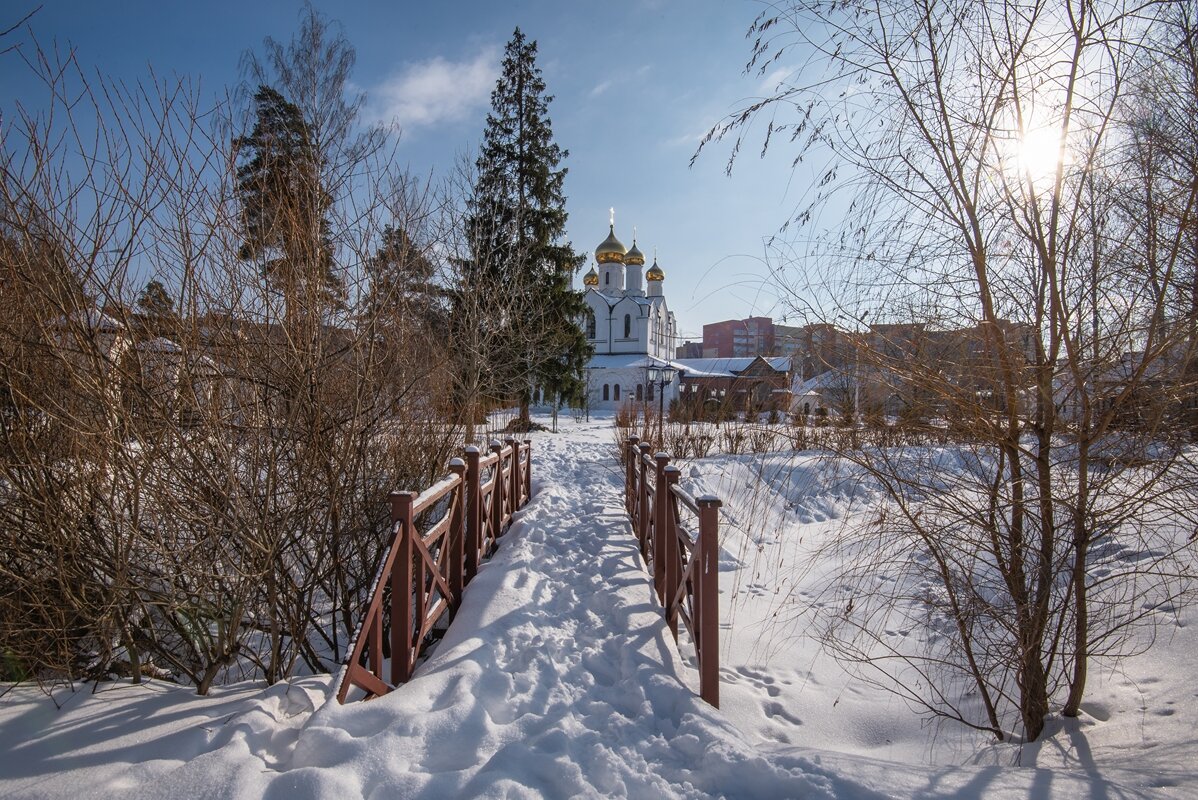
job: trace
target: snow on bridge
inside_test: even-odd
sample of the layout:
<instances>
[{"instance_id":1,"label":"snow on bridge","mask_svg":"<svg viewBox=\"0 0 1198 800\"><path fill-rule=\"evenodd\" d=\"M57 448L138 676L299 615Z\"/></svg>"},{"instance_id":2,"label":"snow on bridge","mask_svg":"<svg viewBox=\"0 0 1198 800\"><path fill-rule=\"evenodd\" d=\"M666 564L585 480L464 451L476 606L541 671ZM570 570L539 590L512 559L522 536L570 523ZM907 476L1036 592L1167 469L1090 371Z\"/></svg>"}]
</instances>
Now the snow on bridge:
<instances>
[{"instance_id":1,"label":"snow on bridge","mask_svg":"<svg viewBox=\"0 0 1198 800\"><path fill-rule=\"evenodd\" d=\"M4 761L0 794L12 790L22 797L114 796L193 797L527 797L616 796L871 797L875 795L805 761L783 769L757 754L736 729L698 697L656 602L623 509L623 485L609 422L594 424L570 437L537 437L533 499L468 588L455 624L409 683L379 699L342 706L332 699L328 675L270 687L218 689L211 698L194 698L187 689L133 687L70 698L66 720L54 720L53 706L27 695L24 712L41 718L56 735L30 740ZM54 751L67 745L64 735L89 756L61 761ZM0 724L9 731L22 715ZM105 741L104 729L120 732Z\"/></svg>"},{"instance_id":2,"label":"snow on bridge","mask_svg":"<svg viewBox=\"0 0 1198 800\"><path fill-rule=\"evenodd\" d=\"M296 679L267 688L251 683L215 689L208 698L155 680L136 687L123 682L56 692L52 702L33 687L10 688L0 701L0 798L265 798L644 797L816 798L939 797L979 798L1192 796L1192 735L1179 735L1172 751L1141 731L1140 742L1114 738L1131 729L1121 723L1102 739L1100 719L1060 734L1144 757L1160 752L1158 761L1138 766L1010 767L984 764L966 739L928 734L910 712L887 696L847 686L835 668L796 648L768 665L752 660L750 605L742 608L727 636L723 710L713 709L696 695L697 678L672 641L623 511L623 481L610 420L571 426L565 435L534 435L534 497L468 587L457 620L425 664L398 690L367 703L337 704L330 675ZM809 534L825 523L806 519L808 506L836 516L825 492L777 504ZM746 565L744 583L730 582L722 603L770 578L767 559ZM937 753L977 759L977 766L925 765L931 737L944 741ZM1145 674L1170 677L1163 664L1193 663L1181 639ZM723 495L749 472L735 457L722 464L731 483L709 486ZM791 463L787 491L798 492L797 476L820 477L813 461ZM1182 697L1192 671L1178 669L1176 679L1159 681L1170 697ZM1056 750L1024 747L1017 754L1034 764ZM885 742L868 749L859 742L863 730ZM1183 713L1173 733L1191 730ZM775 547L763 538L751 550ZM732 526L729 540L747 536Z\"/></svg>"}]
</instances>

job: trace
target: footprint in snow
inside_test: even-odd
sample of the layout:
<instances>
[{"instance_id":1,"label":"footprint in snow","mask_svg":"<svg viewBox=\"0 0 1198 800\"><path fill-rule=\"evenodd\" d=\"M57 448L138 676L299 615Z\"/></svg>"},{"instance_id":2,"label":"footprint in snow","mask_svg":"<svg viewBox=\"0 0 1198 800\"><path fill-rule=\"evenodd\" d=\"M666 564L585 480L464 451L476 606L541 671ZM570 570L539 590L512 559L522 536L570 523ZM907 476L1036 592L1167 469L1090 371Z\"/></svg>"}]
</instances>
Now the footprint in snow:
<instances>
[{"instance_id":1,"label":"footprint in snow","mask_svg":"<svg viewBox=\"0 0 1198 800\"><path fill-rule=\"evenodd\" d=\"M780 719L795 726L799 726L803 724L802 720L789 712L778 702L770 702L763 704L763 710L766 716L775 720Z\"/></svg>"}]
</instances>

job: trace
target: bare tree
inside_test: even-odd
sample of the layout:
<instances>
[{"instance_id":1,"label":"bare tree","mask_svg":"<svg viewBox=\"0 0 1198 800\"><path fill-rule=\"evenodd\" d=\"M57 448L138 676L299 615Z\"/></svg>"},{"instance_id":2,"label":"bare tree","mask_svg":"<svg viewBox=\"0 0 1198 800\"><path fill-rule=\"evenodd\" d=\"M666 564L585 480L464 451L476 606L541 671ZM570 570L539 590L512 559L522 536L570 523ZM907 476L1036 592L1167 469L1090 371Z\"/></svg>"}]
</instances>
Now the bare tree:
<instances>
[{"instance_id":1,"label":"bare tree","mask_svg":"<svg viewBox=\"0 0 1198 800\"><path fill-rule=\"evenodd\" d=\"M1173 527L1193 502L1192 474L1173 423L1184 337L1168 310L1185 254L1180 220L1192 219L1196 194L1185 190L1172 194L1173 222L1165 225L1148 190L1158 160L1129 134L1121 116L1151 47L1148 31L1164 20L1167 4L863 3L833 4L794 2L766 11L749 32L756 39L749 69L763 71L802 53L811 68L713 129L703 144L732 137L734 159L752 122L766 116L765 149L785 138L830 161L808 206L796 213L795 226L811 225L819 208L847 209L846 225L816 238L811 253L836 267L833 313L876 309L870 335L857 344L863 375L890 395L918 397L929 418L946 421L948 448L843 448L838 455L858 465L887 498L877 513L834 544L850 565L832 613L818 619L829 647L928 710L1007 736L1013 710L1027 740L1039 736L1052 702L1061 697L1065 715L1079 713L1089 661L1126 654L1130 627L1156 618L1144 608L1167 608L1189 591L1193 554ZM899 617L929 629L926 648L886 636L887 623ZM922 353L876 335L885 327L931 334ZM900 570L900 580L880 588L872 579L881 565Z\"/></svg>"},{"instance_id":2,"label":"bare tree","mask_svg":"<svg viewBox=\"0 0 1198 800\"><path fill-rule=\"evenodd\" d=\"M343 308L331 308L316 292L282 297L259 261L240 259L245 238L235 143L242 130L232 104L209 109L186 81L119 84L88 77L69 56L60 62L39 50L27 63L46 82L48 108L14 115L4 131L0 209L0 288L10 312L0 326L3 396L0 454L0 643L8 674L51 680L125 672L187 680L201 692L230 677L284 678L298 670L326 670L342 656L387 534L386 492L399 486L420 486L439 474L459 434L436 415L443 367L422 320L394 327L395 308L370 293L368 264L389 225L417 231L423 213L420 185L395 168L387 148L357 147L352 137L326 136L326 221L315 230L310 216L280 217L280 224L328 242L332 268L345 289ZM171 321L134 302L149 274L174 296ZM320 73L322 49L314 49L305 75ZM304 119L311 131L324 131L316 117Z\"/></svg>"}]
</instances>

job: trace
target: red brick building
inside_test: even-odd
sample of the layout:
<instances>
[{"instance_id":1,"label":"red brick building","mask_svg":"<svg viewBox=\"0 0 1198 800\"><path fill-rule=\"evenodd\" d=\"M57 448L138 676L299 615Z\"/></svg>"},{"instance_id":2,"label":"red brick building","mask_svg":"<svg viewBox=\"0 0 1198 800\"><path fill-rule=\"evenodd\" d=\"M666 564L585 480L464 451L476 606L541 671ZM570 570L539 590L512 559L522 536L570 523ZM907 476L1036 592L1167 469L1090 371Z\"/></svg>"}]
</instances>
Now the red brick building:
<instances>
[{"instance_id":1,"label":"red brick building","mask_svg":"<svg viewBox=\"0 0 1198 800\"><path fill-rule=\"evenodd\" d=\"M775 329L772 319L768 317L751 317L741 320L731 320L703 325L703 358L742 358L774 354L775 344Z\"/></svg>"}]
</instances>

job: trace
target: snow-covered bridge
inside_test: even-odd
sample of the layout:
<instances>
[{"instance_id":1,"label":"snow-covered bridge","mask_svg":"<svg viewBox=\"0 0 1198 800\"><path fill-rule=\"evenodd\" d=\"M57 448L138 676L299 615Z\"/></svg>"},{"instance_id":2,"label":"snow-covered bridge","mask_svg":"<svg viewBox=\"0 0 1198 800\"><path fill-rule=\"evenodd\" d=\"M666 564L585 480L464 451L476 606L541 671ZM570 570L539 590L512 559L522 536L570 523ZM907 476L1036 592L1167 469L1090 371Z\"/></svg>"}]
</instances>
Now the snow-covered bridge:
<instances>
[{"instance_id":1,"label":"snow-covered bridge","mask_svg":"<svg viewBox=\"0 0 1198 800\"><path fill-rule=\"evenodd\" d=\"M1057 796L1185 797L1193 778L1156 769L1119 770L927 766L907 756L928 746L917 721L905 735L902 706L836 683L793 654L770 667L755 667L744 645L728 647L723 709L716 710L696 696L694 668L678 651L661 613L625 513L624 480L609 420L572 427L566 435L535 437L532 499L466 590L457 619L430 657L401 689L366 703L337 704L330 675L300 678L264 689L258 684L217 688L209 698L163 683L105 685L98 691L57 692L53 703L32 687L12 688L0 703L0 796L28 798L131 797L195 798L710 797L809 797L870 798L887 796L1021 798ZM907 759L905 763L863 757L844 746L856 734L914 743L905 751L879 740L871 752ZM807 730L802 748L782 741L784 730L796 739ZM808 692L798 698L785 694L804 679ZM754 592L749 577L726 591Z\"/></svg>"}]
</instances>

